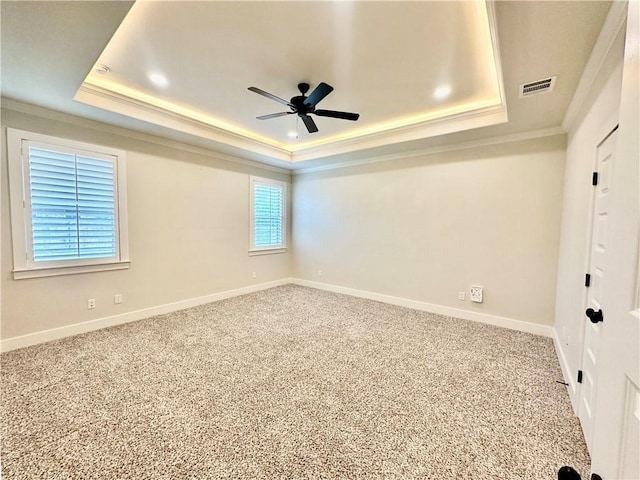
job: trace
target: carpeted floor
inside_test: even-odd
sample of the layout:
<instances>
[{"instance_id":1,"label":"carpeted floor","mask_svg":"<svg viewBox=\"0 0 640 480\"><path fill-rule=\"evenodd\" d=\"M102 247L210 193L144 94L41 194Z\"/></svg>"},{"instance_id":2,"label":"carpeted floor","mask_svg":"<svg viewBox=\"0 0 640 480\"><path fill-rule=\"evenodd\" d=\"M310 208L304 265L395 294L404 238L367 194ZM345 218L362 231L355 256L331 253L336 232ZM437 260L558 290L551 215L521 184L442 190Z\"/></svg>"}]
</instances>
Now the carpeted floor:
<instances>
[{"instance_id":1,"label":"carpeted floor","mask_svg":"<svg viewBox=\"0 0 640 480\"><path fill-rule=\"evenodd\" d=\"M2 354L2 473L5 479L340 479L344 478L427 479L555 479L559 466L573 465L587 478L589 459L577 418L573 416L566 388L555 381L562 378L551 339L298 286L287 285L174 313Z\"/></svg>"}]
</instances>

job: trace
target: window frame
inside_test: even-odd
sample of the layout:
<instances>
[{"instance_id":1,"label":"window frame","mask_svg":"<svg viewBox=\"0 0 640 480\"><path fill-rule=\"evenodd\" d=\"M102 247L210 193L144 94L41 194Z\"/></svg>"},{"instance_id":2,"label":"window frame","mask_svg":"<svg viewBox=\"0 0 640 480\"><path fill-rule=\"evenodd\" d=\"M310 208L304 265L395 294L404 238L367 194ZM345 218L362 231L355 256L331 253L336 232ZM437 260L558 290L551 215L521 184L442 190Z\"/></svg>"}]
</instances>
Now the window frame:
<instances>
[{"instance_id":1,"label":"window frame","mask_svg":"<svg viewBox=\"0 0 640 480\"><path fill-rule=\"evenodd\" d=\"M254 176L249 176L250 212L249 256L258 255L284 253L287 251L287 193L287 182L275 180L267 178ZM264 186L272 188L279 188L282 192L282 214L281 218L282 240L281 244L277 245L261 247L255 245L255 186Z\"/></svg>"},{"instance_id":2,"label":"window frame","mask_svg":"<svg viewBox=\"0 0 640 480\"><path fill-rule=\"evenodd\" d=\"M126 151L17 129L7 128L7 135L9 186L13 255L13 279L31 278L130 268L128 243L128 229L126 185ZM30 145L40 148L50 148L66 153L89 156L114 162L114 196L116 228L116 253L114 257L44 261L35 262L33 255L31 206L29 170L29 158L27 150Z\"/></svg>"}]
</instances>

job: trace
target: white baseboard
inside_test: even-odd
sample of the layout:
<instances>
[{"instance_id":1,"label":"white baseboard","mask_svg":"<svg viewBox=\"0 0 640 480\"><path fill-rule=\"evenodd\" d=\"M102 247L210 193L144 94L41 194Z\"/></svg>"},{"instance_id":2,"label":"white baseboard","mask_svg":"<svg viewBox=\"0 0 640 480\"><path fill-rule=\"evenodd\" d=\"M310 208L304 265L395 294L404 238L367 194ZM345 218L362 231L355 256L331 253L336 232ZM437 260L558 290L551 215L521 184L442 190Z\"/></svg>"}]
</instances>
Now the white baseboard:
<instances>
[{"instance_id":1,"label":"white baseboard","mask_svg":"<svg viewBox=\"0 0 640 480\"><path fill-rule=\"evenodd\" d=\"M0 345L0 351L4 352L96 330L139 320L220 300L250 293L286 284L292 283L292 279L283 279L216 293L204 296L179 301L116 315L33 333L1 340Z\"/></svg>"},{"instance_id":2,"label":"white baseboard","mask_svg":"<svg viewBox=\"0 0 640 480\"><path fill-rule=\"evenodd\" d=\"M575 416L577 415L578 399L578 391L579 385L571 371L569 364L559 338L557 330L554 327L553 332L553 339L557 357L562 371L564 382L569 384L567 388Z\"/></svg>"},{"instance_id":3,"label":"white baseboard","mask_svg":"<svg viewBox=\"0 0 640 480\"><path fill-rule=\"evenodd\" d=\"M553 338L554 331L551 326L544 325L488 314L461 309L434 304L398 297L361 290L330 284L313 281L294 278L290 282L295 284L354 296L429 312L492 325L500 327L543 336Z\"/></svg>"},{"instance_id":4,"label":"white baseboard","mask_svg":"<svg viewBox=\"0 0 640 480\"><path fill-rule=\"evenodd\" d=\"M5 339L0 341L0 351L4 352L117 325L139 320L220 300L250 293L290 283L349 295L463 319L469 320L547 337L554 338L554 331L552 327L488 314L439 305L335 285L294 278L286 278L278 280L249 286L148 308L70 325Z\"/></svg>"}]
</instances>

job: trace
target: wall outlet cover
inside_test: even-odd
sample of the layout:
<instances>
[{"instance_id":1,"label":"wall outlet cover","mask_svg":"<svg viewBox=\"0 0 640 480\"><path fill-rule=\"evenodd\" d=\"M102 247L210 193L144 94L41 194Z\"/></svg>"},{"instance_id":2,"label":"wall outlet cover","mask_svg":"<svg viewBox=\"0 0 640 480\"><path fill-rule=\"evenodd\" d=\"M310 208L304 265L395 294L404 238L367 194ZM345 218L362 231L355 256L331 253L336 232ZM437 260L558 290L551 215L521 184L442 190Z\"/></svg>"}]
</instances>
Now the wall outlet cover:
<instances>
[{"instance_id":1,"label":"wall outlet cover","mask_svg":"<svg viewBox=\"0 0 640 480\"><path fill-rule=\"evenodd\" d=\"M471 286L470 291L470 298L472 302L481 303L483 302L483 287L481 286Z\"/></svg>"}]
</instances>

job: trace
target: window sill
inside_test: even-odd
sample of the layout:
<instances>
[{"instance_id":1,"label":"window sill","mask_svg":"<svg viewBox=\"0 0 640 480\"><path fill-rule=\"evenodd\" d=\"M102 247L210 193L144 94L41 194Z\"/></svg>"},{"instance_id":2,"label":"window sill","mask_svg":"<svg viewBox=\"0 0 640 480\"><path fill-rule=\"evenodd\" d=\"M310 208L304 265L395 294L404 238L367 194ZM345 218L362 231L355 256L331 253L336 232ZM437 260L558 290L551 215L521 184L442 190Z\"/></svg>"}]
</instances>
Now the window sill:
<instances>
[{"instance_id":1,"label":"window sill","mask_svg":"<svg viewBox=\"0 0 640 480\"><path fill-rule=\"evenodd\" d=\"M287 249L285 248L273 248L269 249L249 250L249 256L253 256L266 255L273 254L286 253Z\"/></svg>"},{"instance_id":2,"label":"window sill","mask_svg":"<svg viewBox=\"0 0 640 480\"><path fill-rule=\"evenodd\" d=\"M69 275L93 272L118 270L127 269L130 267L130 261L119 262L106 264L60 267L19 270L13 270L13 276L14 280L65 275Z\"/></svg>"}]
</instances>

